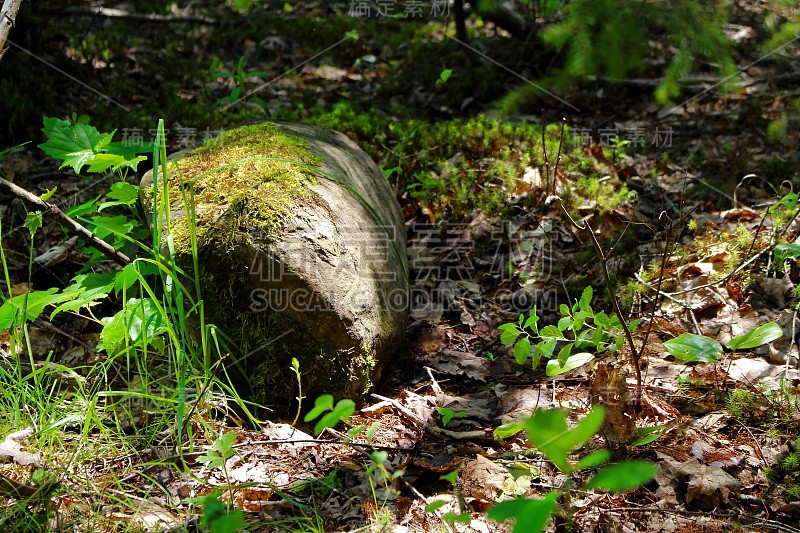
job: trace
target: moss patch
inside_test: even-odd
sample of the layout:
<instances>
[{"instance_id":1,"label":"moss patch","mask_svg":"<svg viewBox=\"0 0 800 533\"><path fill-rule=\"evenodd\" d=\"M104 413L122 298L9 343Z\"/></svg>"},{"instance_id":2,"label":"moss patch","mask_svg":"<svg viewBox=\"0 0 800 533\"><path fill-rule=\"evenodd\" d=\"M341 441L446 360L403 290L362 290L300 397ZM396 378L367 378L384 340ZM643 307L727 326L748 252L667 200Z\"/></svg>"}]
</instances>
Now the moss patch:
<instances>
[{"instance_id":1,"label":"moss patch","mask_svg":"<svg viewBox=\"0 0 800 533\"><path fill-rule=\"evenodd\" d=\"M312 194L307 185L314 183L313 169L308 166L318 166L320 159L304 148L302 140L281 134L272 123L264 123L240 128L224 133L175 162L170 172L169 191L172 211L183 209L186 204L185 195L192 190L197 208L195 220L198 247L214 243L218 248L229 249L236 239L235 233L239 229L250 231L257 230L272 236L297 200L311 198ZM177 254L190 250L190 234L187 216L173 222L170 232L175 240ZM230 231L225 235L209 229L220 224L220 218Z\"/></svg>"}]
</instances>

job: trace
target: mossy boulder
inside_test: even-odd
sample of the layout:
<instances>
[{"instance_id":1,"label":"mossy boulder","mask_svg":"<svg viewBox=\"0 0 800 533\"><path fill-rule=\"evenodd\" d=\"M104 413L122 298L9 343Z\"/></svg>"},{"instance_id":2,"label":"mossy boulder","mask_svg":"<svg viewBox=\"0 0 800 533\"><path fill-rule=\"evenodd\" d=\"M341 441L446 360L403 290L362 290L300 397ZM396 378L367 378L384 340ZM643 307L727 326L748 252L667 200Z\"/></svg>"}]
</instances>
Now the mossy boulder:
<instances>
[{"instance_id":1,"label":"mossy boulder","mask_svg":"<svg viewBox=\"0 0 800 533\"><path fill-rule=\"evenodd\" d=\"M228 368L241 392L266 405L289 404L297 395L297 378L290 369L293 356L300 362L304 397L330 393L339 398L357 398L376 382L400 341L408 316L408 284L403 214L387 181L371 159L342 133L295 123L271 122L230 130L196 150L176 155L171 161L169 175L170 228L176 259L186 272L192 272L192 233L197 244L200 287L207 322L216 324L233 340L238 350ZM141 181L142 201L146 211L152 211L154 190L151 172ZM187 206L193 196L194 214ZM166 215L160 215L165 227Z\"/></svg>"}]
</instances>

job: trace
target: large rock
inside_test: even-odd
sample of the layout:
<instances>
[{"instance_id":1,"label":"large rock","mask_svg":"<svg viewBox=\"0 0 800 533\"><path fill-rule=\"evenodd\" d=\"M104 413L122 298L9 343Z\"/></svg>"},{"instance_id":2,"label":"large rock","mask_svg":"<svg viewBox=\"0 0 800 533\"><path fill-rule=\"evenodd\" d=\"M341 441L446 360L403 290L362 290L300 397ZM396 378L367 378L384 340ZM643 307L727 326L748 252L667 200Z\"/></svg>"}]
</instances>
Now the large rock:
<instances>
[{"instance_id":1,"label":"large rock","mask_svg":"<svg viewBox=\"0 0 800 533\"><path fill-rule=\"evenodd\" d=\"M290 369L292 356L299 360L305 397L329 392L337 397L356 398L376 382L402 336L407 319L408 289L404 221L398 204L383 174L363 151L341 133L306 125L276 122L244 127L225 133L203 147L178 156L170 174L171 231L179 263L191 273L190 234L183 197L193 184L201 289L207 323L214 323L233 339L239 355L228 368L241 384L249 384L251 391L240 391L265 404L289 404L297 395L296 377ZM152 208L153 177L149 172L142 180L142 201L148 211Z\"/></svg>"}]
</instances>

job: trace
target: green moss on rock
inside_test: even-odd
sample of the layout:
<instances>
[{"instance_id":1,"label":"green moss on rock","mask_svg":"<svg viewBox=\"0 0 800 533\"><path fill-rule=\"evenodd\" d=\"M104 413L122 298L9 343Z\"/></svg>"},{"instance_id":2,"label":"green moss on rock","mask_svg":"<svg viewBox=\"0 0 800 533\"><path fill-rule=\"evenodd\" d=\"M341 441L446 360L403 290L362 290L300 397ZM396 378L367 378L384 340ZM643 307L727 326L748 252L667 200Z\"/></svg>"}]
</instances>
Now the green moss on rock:
<instances>
[{"instance_id":1,"label":"green moss on rock","mask_svg":"<svg viewBox=\"0 0 800 533\"><path fill-rule=\"evenodd\" d=\"M199 247L210 243L227 248L236 240L235 232L241 228L250 231L257 229L268 235L274 234L289 211L299 199L310 199L312 194L307 185L315 182L313 167L319 166L320 158L305 149L303 141L280 133L273 124L265 123L227 131L198 148L189 152L172 164L169 175L169 195L172 211L181 210L186 204L186 192L193 191L196 207L196 234ZM172 224L170 232L176 244L177 253L189 251L190 235L187 217L182 217ZM222 218L230 234L224 235L210 231L211 226L218 227Z\"/></svg>"}]
</instances>

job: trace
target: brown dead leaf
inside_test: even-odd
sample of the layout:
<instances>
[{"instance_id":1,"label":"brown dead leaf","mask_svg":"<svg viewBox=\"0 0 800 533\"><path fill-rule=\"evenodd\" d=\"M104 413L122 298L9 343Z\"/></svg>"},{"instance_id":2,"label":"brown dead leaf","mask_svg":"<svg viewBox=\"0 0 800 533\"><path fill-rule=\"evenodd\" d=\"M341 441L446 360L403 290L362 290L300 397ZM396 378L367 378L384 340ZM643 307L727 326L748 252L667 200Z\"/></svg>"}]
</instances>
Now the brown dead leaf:
<instances>
[{"instance_id":1,"label":"brown dead leaf","mask_svg":"<svg viewBox=\"0 0 800 533\"><path fill-rule=\"evenodd\" d=\"M27 428L7 435L4 441L0 442L0 457L9 456L18 464L22 466L33 465L40 468L45 467L44 463L39 454L32 454L21 449L21 442L26 438L33 434L33 428Z\"/></svg>"},{"instance_id":2,"label":"brown dead leaf","mask_svg":"<svg viewBox=\"0 0 800 533\"><path fill-rule=\"evenodd\" d=\"M737 208L721 212L721 216L727 220L734 221L750 221L760 217L760 213L750 208L745 207L743 208Z\"/></svg>"},{"instance_id":3,"label":"brown dead leaf","mask_svg":"<svg viewBox=\"0 0 800 533\"><path fill-rule=\"evenodd\" d=\"M33 260L37 265L45 267L52 267L66 260L73 246L77 243L78 238L77 236L55 246L33 258Z\"/></svg>"},{"instance_id":4,"label":"brown dead leaf","mask_svg":"<svg viewBox=\"0 0 800 533\"><path fill-rule=\"evenodd\" d=\"M783 278L771 278L764 276L754 277L755 282L763 291L768 300L780 307L785 305L787 296L795 286L787 273Z\"/></svg>"},{"instance_id":5,"label":"brown dead leaf","mask_svg":"<svg viewBox=\"0 0 800 533\"><path fill-rule=\"evenodd\" d=\"M470 353L451 350L443 350L432 358L428 365L439 372L452 376L465 376L480 381L486 381L488 374L490 363L487 358L476 356Z\"/></svg>"},{"instance_id":6,"label":"brown dead leaf","mask_svg":"<svg viewBox=\"0 0 800 533\"><path fill-rule=\"evenodd\" d=\"M552 406L551 397L548 393L546 384L538 387L522 386L509 387L503 384L498 384L494 391L501 403L501 410L502 414L500 420L503 424L510 423L519 422L533 415L537 409L546 409Z\"/></svg>"},{"instance_id":7,"label":"brown dead leaf","mask_svg":"<svg viewBox=\"0 0 800 533\"><path fill-rule=\"evenodd\" d=\"M506 491L505 489L513 479L507 469L496 464L487 458L478 455L473 459L466 460L462 465L460 472L460 478L466 495L476 498L496 501Z\"/></svg>"},{"instance_id":8,"label":"brown dead leaf","mask_svg":"<svg viewBox=\"0 0 800 533\"><path fill-rule=\"evenodd\" d=\"M676 479L686 489L685 498L687 508L692 508L707 511L724 509L732 504L738 495L741 485L739 481L719 467L704 465L693 458L683 462L674 461L666 455L658 454L664 463L670 470Z\"/></svg>"}]
</instances>

